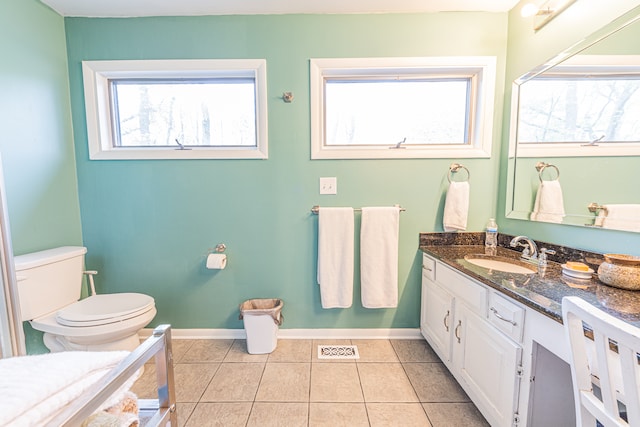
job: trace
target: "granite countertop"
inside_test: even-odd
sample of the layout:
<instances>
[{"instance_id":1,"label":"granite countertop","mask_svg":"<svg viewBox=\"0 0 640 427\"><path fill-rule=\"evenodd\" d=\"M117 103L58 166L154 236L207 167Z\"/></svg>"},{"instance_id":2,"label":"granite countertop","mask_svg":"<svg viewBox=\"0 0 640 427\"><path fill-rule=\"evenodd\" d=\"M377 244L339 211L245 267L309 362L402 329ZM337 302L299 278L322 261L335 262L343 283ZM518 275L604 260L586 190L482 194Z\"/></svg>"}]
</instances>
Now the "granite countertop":
<instances>
[{"instance_id":1,"label":"granite countertop","mask_svg":"<svg viewBox=\"0 0 640 427\"><path fill-rule=\"evenodd\" d=\"M553 261L551 256L543 278L537 274L518 274L496 271L477 266L465 260L465 255L485 254L485 249L482 243L484 233L422 233L420 237L420 249L445 264L495 289L527 306L536 310L561 323L562 319L561 301L564 296L577 296L608 313L640 328L640 291L629 291L609 286L599 281L594 273L591 279L575 279L562 274L561 263L571 260L586 262L596 271L598 263L602 260L601 255L593 253L537 242L539 249L543 247L555 249L558 253ZM514 259L520 259L520 251L507 249L508 243L513 236L501 235L497 255Z\"/></svg>"}]
</instances>

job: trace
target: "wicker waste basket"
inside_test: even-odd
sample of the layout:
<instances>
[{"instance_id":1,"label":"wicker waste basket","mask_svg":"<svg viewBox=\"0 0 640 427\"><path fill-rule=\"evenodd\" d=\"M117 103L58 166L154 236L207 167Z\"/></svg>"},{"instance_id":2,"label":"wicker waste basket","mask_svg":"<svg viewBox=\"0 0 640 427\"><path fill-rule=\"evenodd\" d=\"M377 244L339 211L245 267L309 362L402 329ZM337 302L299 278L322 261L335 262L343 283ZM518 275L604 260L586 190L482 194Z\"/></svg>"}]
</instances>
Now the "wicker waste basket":
<instances>
[{"instance_id":1,"label":"wicker waste basket","mask_svg":"<svg viewBox=\"0 0 640 427\"><path fill-rule=\"evenodd\" d=\"M277 341L278 327L282 324L283 318L281 311L284 304L281 299L252 299L244 302L239 306L240 312L240 319L244 321L244 328L246 333L247 351L251 354L264 354L273 352L277 345Z\"/></svg>"}]
</instances>

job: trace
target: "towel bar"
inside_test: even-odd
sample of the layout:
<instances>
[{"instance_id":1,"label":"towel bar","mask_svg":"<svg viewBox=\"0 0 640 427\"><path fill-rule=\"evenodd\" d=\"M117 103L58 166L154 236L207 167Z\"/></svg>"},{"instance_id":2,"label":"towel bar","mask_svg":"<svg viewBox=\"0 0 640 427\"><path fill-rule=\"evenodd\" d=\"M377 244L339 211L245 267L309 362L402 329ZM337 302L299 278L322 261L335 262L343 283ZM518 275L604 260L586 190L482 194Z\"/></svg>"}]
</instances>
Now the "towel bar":
<instances>
[{"instance_id":1,"label":"towel bar","mask_svg":"<svg viewBox=\"0 0 640 427\"><path fill-rule=\"evenodd\" d=\"M606 207L598 204L599 203L593 202L588 205L588 209L590 212L598 214L600 210L604 210L605 217L608 213L608 211Z\"/></svg>"},{"instance_id":2,"label":"towel bar","mask_svg":"<svg viewBox=\"0 0 640 427\"><path fill-rule=\"evenodd\" d=\"M317 215L319 212L320 206L318 205L316 205L311 208L311 213ZM405 211L407 210L399 205L394 205L394 206L399 208L401 212ZM354 211L360 211L363 209L359 208L354 208Z\"/></svg>"}]
</instances>

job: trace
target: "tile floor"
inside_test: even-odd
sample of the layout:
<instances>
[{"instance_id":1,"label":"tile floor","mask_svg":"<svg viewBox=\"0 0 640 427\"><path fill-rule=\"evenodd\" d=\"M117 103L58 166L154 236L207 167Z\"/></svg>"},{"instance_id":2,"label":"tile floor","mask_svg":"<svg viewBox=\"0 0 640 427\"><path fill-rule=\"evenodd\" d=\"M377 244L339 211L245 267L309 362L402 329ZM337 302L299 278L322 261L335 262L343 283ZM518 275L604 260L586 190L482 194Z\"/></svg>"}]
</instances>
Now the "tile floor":
<instances>
[{"instance_id":1,"label":"tile floor","mask_svg":"<svg viewBox=\"0 0 640 427\"><path fill-rule=\"evenodd\" d=\"M434 426L489 426L480 413L424 340L301 340L279 339L276 351L267 355L251 355L247 353L245 340L183 340L173 339L175 381L179 426L261 426L311 426ZM358 345L360 360L329 360L317 358L317 344L338 345ZM155 368L150 364L132 390L141 398L154 398Z\"/></svg>"}]
</instances>

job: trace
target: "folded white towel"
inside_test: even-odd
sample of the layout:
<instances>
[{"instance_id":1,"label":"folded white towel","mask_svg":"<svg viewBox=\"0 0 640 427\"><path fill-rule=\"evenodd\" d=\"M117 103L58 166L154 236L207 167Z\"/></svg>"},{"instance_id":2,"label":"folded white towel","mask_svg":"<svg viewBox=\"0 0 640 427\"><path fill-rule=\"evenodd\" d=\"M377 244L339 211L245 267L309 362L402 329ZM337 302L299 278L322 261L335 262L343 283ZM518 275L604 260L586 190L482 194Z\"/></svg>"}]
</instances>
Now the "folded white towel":
<instances>
[{"instance_id":1,"label":"folded white towel","mask_svg":"<svg viewBox=\"0 0 640 427\"><path fill-rule=\"evenodd\" d=\"M458 182L454 181L450 183L447 191L443 216L443 225L445 233L458 230L462 231L466 230L468 214L470 185L468 181Z\"/></svg>"},{"instance_id":2,"label":"folded white towel","mask_svg":"<svg viewBox=\"0 0 640 427\"><path fill-rule=\"evenodd\" d=\"M331 308L351 308L353 295L354 255L354 213L353 208L328 208L320 207L318 213L319 217L318 226L318 254L317 281L320 286L322 307L326 309Z\"/></svg>"},{"instance_id":3,"label":"folded white towel","mask_svg":"<svg viewBox=\"0 0 640 427\"><path fill-rule=\"evenodd\" d=\"M543 181L541 182L537 192L533 211L530 216L531 221L538 221L556 223L561 223L565 215L562 189L559 180L554 180L552 181Z\"/></svg>"},{"instance_id":4,"label":"folded white towel","mask_svg":"<svg viewBox=\"0 0 640 427\"><path fill-rule=\"evenodd\" d=\"M80 397L91 387L104 378L107 373L129 354L129 352L119 351L91 352L81 351L71 351L40 355L8 358L0 360L0 426L27 426L46 425L48 421ZM133 383L138 378L134 374L116 394L102 404L100 410L116 404L122 395Z\"/></svg>"},{"instance_id":5,"label":"folded white towel","mask_svg":"<svg viewBox=\"0 0 640 427\"><path fill-rule=\"evenodd\" d=\"M370 207L362 208L361 241L361 296L363 308L386 308L397 307L398 299L398 263L399 217L400 209L396 207Z\"/></svg>"},{"instance_id":6,"label":"folded white towel","mask_svg":"<svg viewBox=\"0 0 640 427\"><path fill-rule=\"evenodd\" d=\"M603 228L621 230L627 231L640 232L640 204L605 204L604 207L599 213L594 224Z\"/></svg>"}]
</instances>

